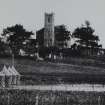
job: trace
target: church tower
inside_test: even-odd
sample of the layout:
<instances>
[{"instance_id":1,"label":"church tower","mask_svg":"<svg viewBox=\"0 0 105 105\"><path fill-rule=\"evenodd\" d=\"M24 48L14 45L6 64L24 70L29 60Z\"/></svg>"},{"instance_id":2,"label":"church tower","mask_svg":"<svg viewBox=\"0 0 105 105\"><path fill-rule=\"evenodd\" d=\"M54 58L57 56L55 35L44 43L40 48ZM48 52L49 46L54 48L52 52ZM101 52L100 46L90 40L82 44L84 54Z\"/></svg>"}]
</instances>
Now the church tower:
<instances>
[{"instance_id":1,"label":"church tower","mask_svg":"<svg viewBox=\"0 0 105 105\"><path fill-rule=\"evenodd\" d=\"M49 47L54 46L54 13L45 13L45 17L44 30L44 46Z\"/></svg>"}]
</instances>

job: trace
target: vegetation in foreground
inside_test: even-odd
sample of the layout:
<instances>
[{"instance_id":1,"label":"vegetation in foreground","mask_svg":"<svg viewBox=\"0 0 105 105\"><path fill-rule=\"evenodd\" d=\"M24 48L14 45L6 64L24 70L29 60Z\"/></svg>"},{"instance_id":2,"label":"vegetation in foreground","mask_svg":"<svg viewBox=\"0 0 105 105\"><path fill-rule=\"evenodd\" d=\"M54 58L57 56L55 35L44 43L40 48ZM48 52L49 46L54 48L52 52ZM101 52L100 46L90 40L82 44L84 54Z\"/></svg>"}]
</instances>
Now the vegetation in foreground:
<instances>
[{"instance_id":1,"label":"vegetation in foreground","mask_svg":"<svg viewBox=\"0 0 105 105\"><path fill-rule=\"evenodd\" d=\"M91 92L66 92L50 91L34 91L18 90L0 90L0 105L105 105L105 95L104 91L103 93Z\"/></svg>"}]
</instances>

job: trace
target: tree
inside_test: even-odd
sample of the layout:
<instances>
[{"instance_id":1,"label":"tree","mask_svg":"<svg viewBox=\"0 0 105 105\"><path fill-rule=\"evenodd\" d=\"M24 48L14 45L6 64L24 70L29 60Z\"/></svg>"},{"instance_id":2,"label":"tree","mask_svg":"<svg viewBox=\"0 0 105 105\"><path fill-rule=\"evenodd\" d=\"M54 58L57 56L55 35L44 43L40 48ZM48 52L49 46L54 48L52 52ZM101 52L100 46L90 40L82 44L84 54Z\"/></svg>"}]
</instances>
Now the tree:
<instances>
[{"instance_id":1,"label":"tree","mask_svg":"<svg viewBox=\"0 0 105 105\"><path fill-rule=\"evenodd\" d=\"M29 36L33 35L33 32L31 31L25 31L27 30L23 28L23 25L17 24L16 25L9 27L8 27L4 29L3 30L2 36L6 39L6 43L8 43L8 44L12 50L13 53L17 55L19 54L20 49L24 48L23 47L24 42L29 38L31 37Z\"/></svg>"},{"instance_id":2,"label":"tree","mask_svg":"<svg viewBox=\"0 0 105 105\"><path fill-rule=\"evenodd\" d=\"M81 46L92 47L98 47L99 36L98 38L98 36L94 34L94 28L93 30L91 26L90 28L90 24L87 20L86 22L86 26L84 28L84 26L76 28L73 33L74 34L72 34L74 38L77 38L76 42L78 42Z\"/></svg>"},{"instance_id":3,"label":"tree","mask_svg":"<svg viewBox=\"0 0 105 105\"><path fill-rule=\"evenodd\" d=\"M44 28L41 29L36 32L36 37L39 47L44 45Z\"/></svg>"},{"instance_id":4,"label":"tree","mask_svg":"<svg viewBox=\"0 0 105 105\"><path fill-rule=\"evenodd\" d=\"M77 27L74 31L72 35L72 37L76 38L76 41L74 42L79 43L79 47L80 46L88 48L91 48L92 50L96 48L98 49L100 46L99 44L98 46L99 37L93 33L96 31L90 26L90 22L89 21L85 21L85 26Z\"/></svg>"},{"instance_id":5,"label":"tree","mask_svg":"<svg viewBox=\"0 0 105 105\"><path fill-rule=\"evenodd\" d=\"M1 37L0 40L0 55L8 55L10 51L11 50L7 47L9 47L2 39ZM8 52L8 53L7 54L7 52Z\"/></svg>"},{"instance_id":6,"label":"tree","mask_svg":"<svg viewBox=\"0 0 105 105\"><path fill-rule=\"evenodd\" d=\"M37 43L36 39L28 39L24 45L23 48L24 46L24 51L27 53L25 54L32 55L34 56L37 51L36 45L37 47Z\"/></svg>"}]
</instances>

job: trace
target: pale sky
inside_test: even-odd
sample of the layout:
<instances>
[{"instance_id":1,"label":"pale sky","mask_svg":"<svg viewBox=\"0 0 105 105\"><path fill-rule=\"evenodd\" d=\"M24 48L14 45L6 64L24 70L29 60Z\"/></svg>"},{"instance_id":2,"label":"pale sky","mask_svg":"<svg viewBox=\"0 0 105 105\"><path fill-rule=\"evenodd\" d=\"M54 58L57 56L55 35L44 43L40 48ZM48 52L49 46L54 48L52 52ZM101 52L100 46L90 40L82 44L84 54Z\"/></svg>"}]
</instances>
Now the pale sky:
<instances>
[{"instance_id":1,"label":"pale sky","mask_svg":"<svg viewBox=\"0 0 105 105\"><path fill-rule=\"evenodd\" d=\"M27 30L31 30L34 32L44 26L44 13L46 12L51 13L49 12L54 12L55 14L55 25L59 25L63 24L67 25L71 32L77 27L84 23L85 20L89 20L92 26L95 30L95 32L100 38L100 42L103 46L105 49L105 0L0 0L0 34L2 31L2 29L12 25L18 24L22 24Z\"/></svg>"}]
</instances>

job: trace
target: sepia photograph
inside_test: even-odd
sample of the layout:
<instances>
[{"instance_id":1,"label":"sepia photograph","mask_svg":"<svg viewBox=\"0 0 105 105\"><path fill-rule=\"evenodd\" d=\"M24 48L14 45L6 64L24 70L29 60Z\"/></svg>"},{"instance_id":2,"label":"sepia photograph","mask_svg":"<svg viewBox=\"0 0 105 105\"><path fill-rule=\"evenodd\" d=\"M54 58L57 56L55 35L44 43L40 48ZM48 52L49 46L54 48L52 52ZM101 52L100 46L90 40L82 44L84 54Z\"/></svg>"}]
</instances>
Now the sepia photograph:
<instances>
[{"instance_id":1,"label":"sepia photograph","mask_svg":"<svg viewBox=\"0 0 105 105\"><path fill-rule=\"evenodd\" d=\"M0 105L105 105L105 10L105 0L0 0Z\"/></svg>"}]
</instances>

